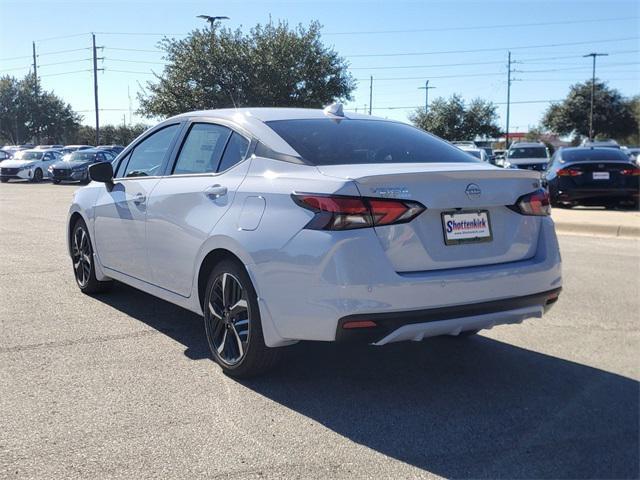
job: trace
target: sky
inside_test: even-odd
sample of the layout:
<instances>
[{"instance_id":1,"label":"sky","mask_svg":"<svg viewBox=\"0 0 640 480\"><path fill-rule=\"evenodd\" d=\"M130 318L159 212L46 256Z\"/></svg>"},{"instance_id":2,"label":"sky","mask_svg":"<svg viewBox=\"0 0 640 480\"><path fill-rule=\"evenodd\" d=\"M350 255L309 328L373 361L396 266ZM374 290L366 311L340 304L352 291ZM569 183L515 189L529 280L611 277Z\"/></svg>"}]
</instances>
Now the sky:
<instances>
[{"instance_id":1,"label":"sky","mask_svg":"<svg viewBox=\"0 0 640 480\"><path fill-rule=\"evenodd\" d=\"M597 59L597 76L627 96L640 94L640 3L636 1L473 1L421 2L389 1L272 1L210 0L201 2L120 0L60 2L56 1L0 0L0 75L24 76L32 67L32 41L36 45L38 72L44 89L55 92L84 117L83 123L94 125L94 105L90 31L95 33L99 59L99 83L100 124L154 122L136 114L137 93L163 69L162 53L157 47L162 35L181 37L204 25L198 14L230 16L224 25L246 31L256 24L284 19L292 25L318 20L323 26L323 41L345 57L359 85L347 110L369 108L369 78L373 76L373 115L406 121L413 110L425 103L424 83L429 79L429 101L457 93L467 101L477 97L497 103L501 127L505 126L507 91L507 54L511 50L513 63L510 131L525 131L537 125L550 102L564 98L572 84L591 78L591 59L582 56L594 52L610 54Z\"/></svg>"}]
</instances>

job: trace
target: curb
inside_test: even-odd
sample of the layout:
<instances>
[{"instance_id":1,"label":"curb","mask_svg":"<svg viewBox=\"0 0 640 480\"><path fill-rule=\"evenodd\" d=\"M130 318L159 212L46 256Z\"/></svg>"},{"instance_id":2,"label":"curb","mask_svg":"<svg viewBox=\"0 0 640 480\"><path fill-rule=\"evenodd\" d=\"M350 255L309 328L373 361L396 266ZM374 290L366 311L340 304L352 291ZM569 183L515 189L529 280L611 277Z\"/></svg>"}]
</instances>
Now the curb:
<instances>
[{"instance_id":1,"label":"curb","mask_svg":"<svg viewBox=\"0 0 640 480\"><path fill-rule=\"evenodd\" d=\"M590 224L567 222L560 222L556 221L555 224L556 231L561 234L576 234L587 235L604 236L621 237L640 238L640 226L616 225Z\"/></svg>"}]
</instances>

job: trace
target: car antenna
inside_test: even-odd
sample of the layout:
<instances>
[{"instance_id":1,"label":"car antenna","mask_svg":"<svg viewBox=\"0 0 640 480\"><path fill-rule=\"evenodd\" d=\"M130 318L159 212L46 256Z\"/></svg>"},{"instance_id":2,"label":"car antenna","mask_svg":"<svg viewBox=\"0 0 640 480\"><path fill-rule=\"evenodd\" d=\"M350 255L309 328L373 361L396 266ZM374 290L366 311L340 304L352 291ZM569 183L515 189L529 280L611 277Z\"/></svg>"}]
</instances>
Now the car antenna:
<instances>
[{"instance_id":1,"label":"car antenna","mask_svg":"<svg viewBox=\"0 0 640 480\"><path fill-rule=\"evenodd\" d=\"M323 108L323 112L327 115L331 114L335 116L344 117L343 103L335 102Z\"/></svg>"}]
</instances>

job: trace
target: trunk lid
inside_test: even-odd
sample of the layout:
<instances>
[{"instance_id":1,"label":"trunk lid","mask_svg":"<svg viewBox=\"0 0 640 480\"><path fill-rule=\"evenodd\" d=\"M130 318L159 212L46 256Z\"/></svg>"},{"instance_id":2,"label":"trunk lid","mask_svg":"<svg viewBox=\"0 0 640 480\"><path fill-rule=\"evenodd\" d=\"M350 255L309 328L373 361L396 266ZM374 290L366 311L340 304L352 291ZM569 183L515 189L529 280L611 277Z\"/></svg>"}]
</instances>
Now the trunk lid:
<instances>
[{"instance_id":1,"label":"trunk lid","mask_svg":"<svg viewBox=\"0 0 640 480\"><path fill-rule=\"evenodd\" d=\"M362 195L367 197L402 198L418 201L426 207L426 211L409 223L374 228L389 260L397 272L414 272L495 264L523 260L535 256L541 218L518 214L506 206L515 204L518 198L540 188L540 177L538 173L526 170L504 169L481 163L467 163L461 164L443 163L439 164L377 164L320 166L316 167L325 175L354 181ZM492 239L477 243L446 244L442 214L479 211L487 212Z\"/></svg>"}]
</instances>

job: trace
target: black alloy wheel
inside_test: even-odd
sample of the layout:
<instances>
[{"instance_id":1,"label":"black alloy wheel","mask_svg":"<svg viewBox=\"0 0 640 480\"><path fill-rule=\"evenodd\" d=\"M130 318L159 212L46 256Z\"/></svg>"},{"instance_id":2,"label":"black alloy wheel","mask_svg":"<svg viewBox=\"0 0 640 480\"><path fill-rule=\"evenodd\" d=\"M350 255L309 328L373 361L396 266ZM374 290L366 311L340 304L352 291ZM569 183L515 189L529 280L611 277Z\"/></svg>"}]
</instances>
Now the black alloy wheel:
<instances>
[{"instance_id":1,"label":"black alloy wheel","mask_svg":"<svg viewBox=\"0 0 640 480\"><path fill-rule=\"evenodd\" d=\"M207 341L213 357L226 374L236 377L250 377L264 372L274 366L279 357L281 348L268 348L264 342L262 327L256 294L250 279L243 265L233 260L224 260L215 266L210 275L204 299L204 316Z\"/></svg>"}]
</instances>

